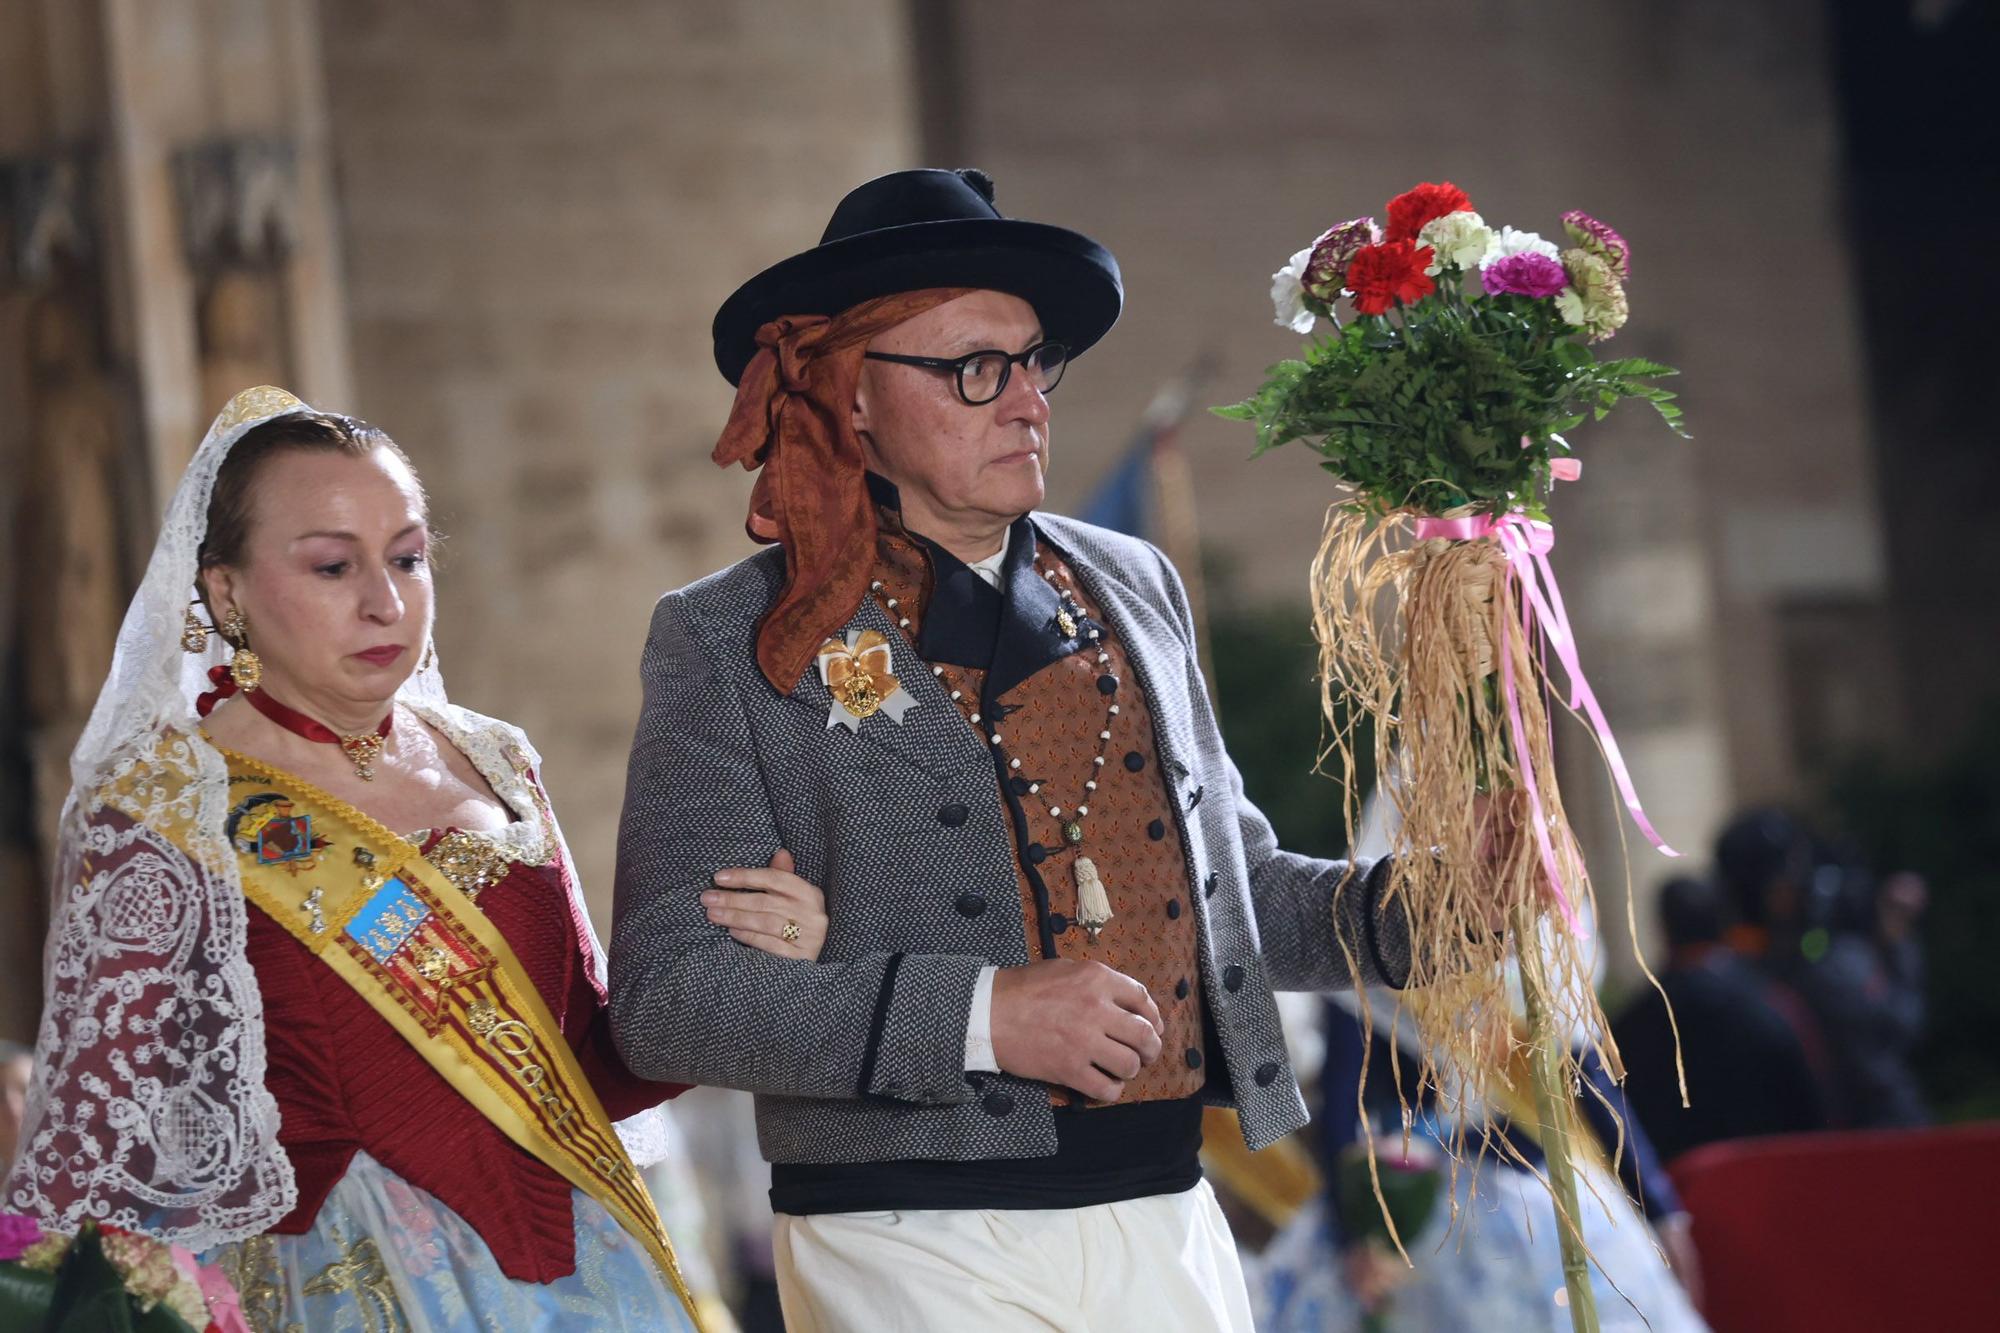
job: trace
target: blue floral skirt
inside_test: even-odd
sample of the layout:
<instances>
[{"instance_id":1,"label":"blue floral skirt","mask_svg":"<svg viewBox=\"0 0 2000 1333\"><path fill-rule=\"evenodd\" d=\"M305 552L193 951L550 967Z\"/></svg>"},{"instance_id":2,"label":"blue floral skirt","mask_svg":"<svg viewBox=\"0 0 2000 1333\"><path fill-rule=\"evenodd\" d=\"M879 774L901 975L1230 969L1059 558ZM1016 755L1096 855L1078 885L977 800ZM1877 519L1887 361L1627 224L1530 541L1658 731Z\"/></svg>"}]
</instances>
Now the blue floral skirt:
<instances>
[{"instance_id":1,"label":"blue floral skirt","mask_svg":"<svg viewBox=\"0 0 2000 1333\"><path fill-rule=\"evenodd\" d=\"M580 1193L572 1193L577 1268L546 1285L507 1278L478 1234L450 1208L359 1152L322 1207L311 1229L302 1235L266 1235L208 1250L200 1260L221 1267L239 1291L246 1321L256 1333L436 1333L469 1329L590 1331L594 1333L653 1330L687 1333L693 1329L680 1302L644 1248L627 1234L597 1202Z\"/></svg>"}]
</instances>

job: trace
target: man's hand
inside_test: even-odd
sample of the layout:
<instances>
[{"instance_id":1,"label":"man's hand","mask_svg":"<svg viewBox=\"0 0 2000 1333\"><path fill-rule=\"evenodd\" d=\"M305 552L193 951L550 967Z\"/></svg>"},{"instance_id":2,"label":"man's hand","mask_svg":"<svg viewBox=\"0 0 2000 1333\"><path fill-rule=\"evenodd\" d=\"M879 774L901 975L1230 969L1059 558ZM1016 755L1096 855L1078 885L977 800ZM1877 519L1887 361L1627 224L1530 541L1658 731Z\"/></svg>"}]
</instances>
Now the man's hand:
<instances>
[{"instance_id":1,"label":"man's hand","mask_svg":"<svg viewBox=\"0 0 2000 1333\"><path fill-rule=\"evenodd\" d=\"M1479 793L1473 797L1472 811L1478 834L1477 855L1482 866L1496 878L1504 875L1519 855L1534 855L1532 807L1524 791L1511 790L1494 795ZM1503 910L1496 904L1489 906L1483 925L1492 936L1504 935L1510 925Z\"/></svg>"},{"instance_id":2,"label":"man's hand","mask_svg":"<svg viewBox=\"0 0 2000 1333\"><path fill-rule=\"evenodd\" d=\"M1055 959L999 970L994 977L991 1023L995 1058L1003 1072L1067 1087L1099 1102L1116 1102L1122 1095L1124 1084L1161 1056L1164 1023L1151 996L1140 982L1095 962Z\"/></svg>"},{"instance_id":3,"label":"man's hand","mask_svg":"<svg viewBox=\"0 0 2000 1333\"><path fill-rule=\"evenodd\" d=\"M1526 851L1534 839L1532 807L1524 790L1509 790L1498 794L1478 793L1473 796L1472 811L1478 834L1477 854L1484 865L1496 873L1505 870L1515 857Z\"/></svg>"}]
</instances>

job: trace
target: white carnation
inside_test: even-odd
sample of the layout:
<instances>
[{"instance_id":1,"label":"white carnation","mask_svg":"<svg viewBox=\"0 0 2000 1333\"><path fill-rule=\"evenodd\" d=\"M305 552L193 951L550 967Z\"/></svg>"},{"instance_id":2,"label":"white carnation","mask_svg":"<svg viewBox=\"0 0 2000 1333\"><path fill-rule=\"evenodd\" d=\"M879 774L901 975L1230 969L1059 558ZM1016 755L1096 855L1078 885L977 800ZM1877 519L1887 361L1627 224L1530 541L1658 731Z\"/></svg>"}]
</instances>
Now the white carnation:
<instances>
[{"instance_id":1,"label":"white carnation","mask_svg":"<svg viewBox=\"0 0 2000 1333\"><path fill-rule=\"evenodd\" d=\"M1503 226L1498 235L1492 248L1479 265L1482 269L1502 259L1525 253L1535 253L1560 262L1561 254L1558 248L1537 233L1515 229L1510 226Z\"/></svg>"},{"instance_id":2,"label":"white carnation","mask_svg":"<svg viewBox=\"0 0 2000 1333\"><path fill-rule=\"evenodd\" d=\"M1436 218L1422 228L1417 239L1419 246L1430 246L1435 252L1432 264L1427 267L1426 273L1434 277L1447 268L1463 271L1482 266L1496 241L1495 235L1476 212L1461 210Z\"/></svg>"},{"instance_id":3,"label":"white carnation","mask_svg":"<svg viewBox=\"0 0 2000 1333\"><path fill-rule=\"evenodd\" d=\"M1286 265L1273 275L1271 293L1277 324L1301 335L1311 333L1315 323L1315 315L1306 307L1303 278L1313 248L1309 246L1296 253Z\"/></svg>"}]
</instances>

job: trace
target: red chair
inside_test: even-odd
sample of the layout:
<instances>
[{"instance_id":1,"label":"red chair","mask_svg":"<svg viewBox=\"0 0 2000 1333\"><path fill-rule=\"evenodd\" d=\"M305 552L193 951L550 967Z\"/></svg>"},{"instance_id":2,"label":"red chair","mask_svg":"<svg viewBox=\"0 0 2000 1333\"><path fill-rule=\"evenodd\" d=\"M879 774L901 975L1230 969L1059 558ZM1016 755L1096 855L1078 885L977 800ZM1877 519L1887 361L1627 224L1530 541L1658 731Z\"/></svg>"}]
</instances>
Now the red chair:
<instances>
[{"instance_id":1,"label":"red chair","mask_svg":"<svg viewBox=\"0 0 2000 1333\"><path fill-rule=\"evenodd\" d=\"M1704 1286L1704 1313L1717 1333L1899 1333L1907 1331L2000 1329L2000 1123L1918 1131L1847 1133L1761 1139L1709 1145L1684 1154L1668 1168L1693 1221Z\"/></svg>"}]
</instances>

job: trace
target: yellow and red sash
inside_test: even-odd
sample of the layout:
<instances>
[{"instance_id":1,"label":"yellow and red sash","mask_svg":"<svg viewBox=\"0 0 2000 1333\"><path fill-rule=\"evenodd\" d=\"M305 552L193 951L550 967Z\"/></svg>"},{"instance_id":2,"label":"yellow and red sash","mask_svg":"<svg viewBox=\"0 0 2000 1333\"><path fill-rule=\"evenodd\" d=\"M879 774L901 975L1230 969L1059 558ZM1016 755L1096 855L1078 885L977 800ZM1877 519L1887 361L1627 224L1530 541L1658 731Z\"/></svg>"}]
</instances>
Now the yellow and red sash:
<instances>
[{"instance_id":1,"label":"yellow and red sash","mask_svg":"<svg viewBox=\"0 0 2000 1333\"><path fill-rule=\"evenodd\" d=\"M603 1206L652 1255L699 1329L701 1322L656 1207L551 1013L502 934L461 890L424 858L420 849L368 816L298 778L225 749L230 771L229 841L238 854L246 896L351 986L458 1092L513 1141Z\"/></svg>"}]
</instances>

